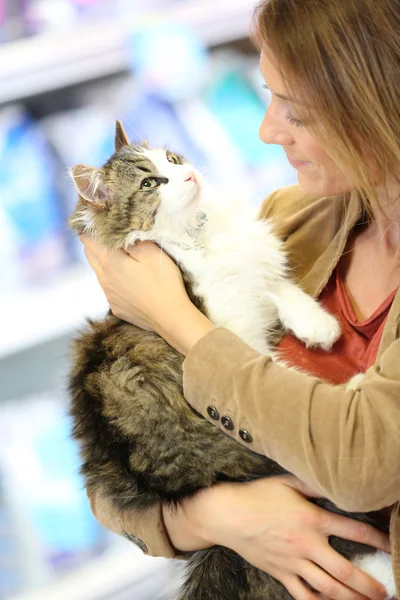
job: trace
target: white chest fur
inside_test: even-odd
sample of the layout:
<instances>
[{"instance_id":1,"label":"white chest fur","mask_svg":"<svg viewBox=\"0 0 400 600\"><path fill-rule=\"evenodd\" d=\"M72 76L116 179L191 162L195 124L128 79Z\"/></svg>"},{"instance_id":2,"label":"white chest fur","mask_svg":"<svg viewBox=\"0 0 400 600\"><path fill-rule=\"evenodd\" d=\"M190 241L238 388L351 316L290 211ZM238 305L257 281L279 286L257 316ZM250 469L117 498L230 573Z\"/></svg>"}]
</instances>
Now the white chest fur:
<instances>
[{"instance_id":1,"label":"white chest fur","mask_svg":"<svg viewBox=\"0 0 400 600\"><path fill-rule=\"evenodd\" d=\"M208 219L191 246L187 242L182 244L164 239L163 247L194 277L194 292L204 299L210 319L219 326L228 328L259 352L273 354L266 335L272 332L279 319L287 329L291 330L308 344L329 348L339 335L340 331L336 320L322 309L316 302L288 280L286 258L281 241L275 236L271 223L255 219L245 208L241 214L222 218L215 210L207 211Z\"/></svg>"}]
</instances>

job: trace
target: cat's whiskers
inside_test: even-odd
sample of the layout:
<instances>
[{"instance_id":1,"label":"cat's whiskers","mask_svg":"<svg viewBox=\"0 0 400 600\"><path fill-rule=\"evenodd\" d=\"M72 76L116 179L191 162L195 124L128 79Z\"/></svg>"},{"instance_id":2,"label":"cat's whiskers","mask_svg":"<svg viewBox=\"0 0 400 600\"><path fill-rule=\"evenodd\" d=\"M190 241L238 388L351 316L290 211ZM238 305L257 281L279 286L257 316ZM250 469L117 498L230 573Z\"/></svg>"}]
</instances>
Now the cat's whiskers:
<instances>
[{"instance_id":1,"label":"cat's whiskers","mask_svg":"<svg viewBox=\"0 0 400 600\"><path fill-rule=\"evenodd\" d=\"M132 498L132 494L129 495L129 493L126 495L119 494L117 495L113 495L113 499L117 500L118 499L127 499L131 500ZM138 498L142 496L147 496L146 492L141 493L139 492L135 492L135 497ZM132 483L135 484L134 480L132 480ZM158 478L161 482L161 478L159 477ZM127 473L128 475L130 474L128 473Z\"/></svg>"},{"instance_id":2,"label":"cat's whiskers","mask_svg":"<svg viewBox=\"0 0 400 600\"><path fill-rule=\"evenodd\" d=\"M120 160L125 164L128 164L128 161L125 160L123 154L121 152L117 151L115 153Z\"/></svg>"},{"instance_id":3,"label":"cat's whiskers","mask_svg":"<svg viewBox=\"0 0 400 600\"><path fill-rule=\"evenodd\" d=\"M125 164L129 164L131 162L126 160L125 161L124 154L126 153L121 153L120 151L116 151L115 153L118 158ZM134 154L140 154L135 152Z\"/></svg>"},{"instance_id":4,"label":"cat's whiskers","mask_svg":"<svg viewBox=\"0 0 400 600\"><path fill-rule=\"evenodd\" d=\"M205 178L207 178L208 174L213 172L213 168L212 166L208 164L203 164L205 165L200 165L197 167L197 171Z\"/></svg>"}]
</instances>

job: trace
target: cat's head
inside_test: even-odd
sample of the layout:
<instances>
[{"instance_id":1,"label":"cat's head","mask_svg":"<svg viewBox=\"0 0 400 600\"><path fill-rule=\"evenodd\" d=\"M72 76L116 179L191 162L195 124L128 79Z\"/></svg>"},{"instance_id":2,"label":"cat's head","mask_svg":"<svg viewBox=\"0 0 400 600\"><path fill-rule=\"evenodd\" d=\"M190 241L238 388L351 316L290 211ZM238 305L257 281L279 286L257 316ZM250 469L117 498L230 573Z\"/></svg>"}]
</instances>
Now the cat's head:
<instances>
[{"instance_id":1,"label":"cat's head","mask_svg":"<svg viewBox=\"0 0 400 600\"><path fill-rule=\"evenodd\" d=\"M165 235L179 236L187 229L193 226L200 206L202 185L200 175L184 157L164 149L152 149L145 143L131 145L121 123L117 122L115 141L115 153L102 168L97 168L85 165L77 165L71 169L72 179L79 193L79 202L69 221L70 226L79 234L85 233L112 248L126 247L136 241L145 239L162 240Z\"/></svg>"}]
</instances>

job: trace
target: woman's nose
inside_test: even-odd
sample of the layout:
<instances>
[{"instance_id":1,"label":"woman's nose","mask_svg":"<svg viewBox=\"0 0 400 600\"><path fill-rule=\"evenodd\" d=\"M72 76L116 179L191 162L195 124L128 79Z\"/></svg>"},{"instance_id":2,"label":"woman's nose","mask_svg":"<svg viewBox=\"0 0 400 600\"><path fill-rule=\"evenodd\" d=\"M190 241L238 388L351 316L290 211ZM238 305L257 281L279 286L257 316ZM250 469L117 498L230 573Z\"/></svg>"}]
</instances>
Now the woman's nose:
<instances>
[{"instance_id":1,"label":"woman's nose","mask_svg":"<svg viewBox=\"0 0 400 600\"><path fill-rule=\"evenodd\" d=\"M270 105L267 110L259 130L259 136L261 141L266 144L275 144L283 146L288 146L294 143L294 139L289 129L290 124L288 123L283 115Z\"/></svg>"}]
</instances>

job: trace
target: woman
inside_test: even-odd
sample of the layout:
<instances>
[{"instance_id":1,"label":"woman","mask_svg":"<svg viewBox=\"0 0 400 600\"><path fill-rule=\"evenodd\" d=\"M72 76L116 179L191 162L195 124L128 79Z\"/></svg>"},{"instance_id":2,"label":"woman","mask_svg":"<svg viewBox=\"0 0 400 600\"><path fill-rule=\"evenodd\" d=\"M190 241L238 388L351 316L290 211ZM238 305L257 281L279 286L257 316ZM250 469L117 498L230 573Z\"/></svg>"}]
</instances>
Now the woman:
<instances>
[{"instance_id":1,"label":"woman","mask_svg":"<svg viewBox=\"0 0 400 600\"><path fill-rule=\"evenodd\" d=\"M128 253L112 253L84 237L86 255L97 275L115 315L144 328L155 330L186 357L184 365L184 388L186 400L214 424L243 444L279 463L295 475L241 484L222 483L184 502L175 513L162 506L142 514L116 514L103 498L91 498L94 512L102 522L119 533L126 532L151 554L167 556L216 544L227 546L281 581L297 600L319 597L307 585L335 600L384 599L383 588L334 552L327 542L331 534L390 550L386 535L350 519L322 511L309 502L306 497L325 496L347 511L382 511L383 518L391 512L391 549L396 580L400 584L400 471L398 467L400 452L400 246L400 2L394 0L265 0L256 11L257 34L261 50L261 72L273 96L260 130L262 142L281 145L298 173L299 185L280 190L265 201L261 216L274 218L286 243L294 274L303 288L321 301L341 320L343 334L330 353L305 349L288 335L279 343L286 360L307 370L312 376L289 371L257 353L227 330L217 328L189 302L177 267L151 243L143 243ZM209 404L232 419L235 429L227 431L207 414ZM346 391L342 384L359 371L367 371L356 391ZM249 434L245 442L238 433L244 429Z\"/></svg>"}]
</instances>

